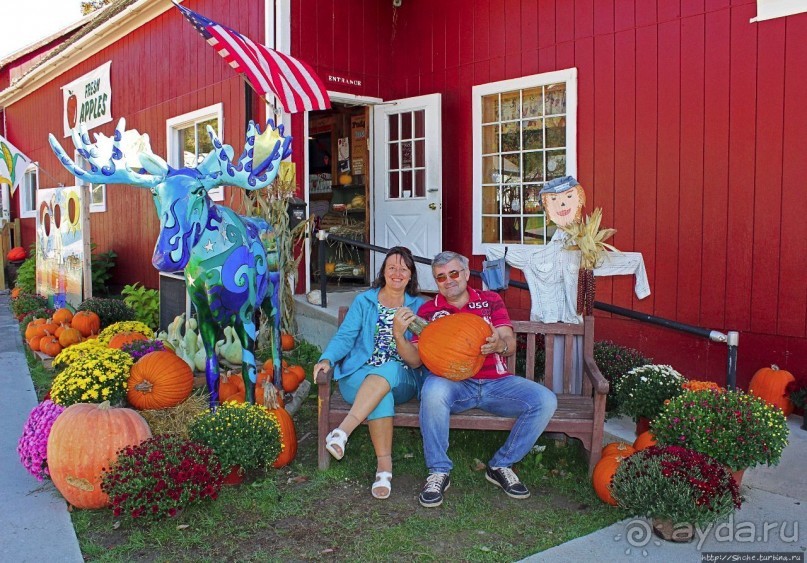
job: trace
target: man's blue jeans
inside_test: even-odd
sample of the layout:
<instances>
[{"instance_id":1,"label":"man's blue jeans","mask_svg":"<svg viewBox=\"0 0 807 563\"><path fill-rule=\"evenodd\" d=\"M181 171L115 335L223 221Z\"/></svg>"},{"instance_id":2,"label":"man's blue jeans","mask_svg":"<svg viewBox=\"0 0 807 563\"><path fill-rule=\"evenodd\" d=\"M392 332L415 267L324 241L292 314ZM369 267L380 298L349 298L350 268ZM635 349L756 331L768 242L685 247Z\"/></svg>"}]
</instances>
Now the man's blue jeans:
<instances>
[{"instance_id":1,"label":"man's blue jeans","mask_svg":"<svg viewBox=\"0 0 807 563\"><path fill-rule=\"evenodd\" d=\"M420 423L426 464L430 472L449 473L454 465L447 454L449 443L449 426L450 414L462 412L474 408L479 408L500 416L517 418L506 441L489 462L488 467L510 467L525 457L546 427L557 407L557 399L554 393L539 383L518 376L512 375L497 379L468 379L461 381L453 381L430 374L424 383L421 394Z\"/></svg>"}]
</instances>

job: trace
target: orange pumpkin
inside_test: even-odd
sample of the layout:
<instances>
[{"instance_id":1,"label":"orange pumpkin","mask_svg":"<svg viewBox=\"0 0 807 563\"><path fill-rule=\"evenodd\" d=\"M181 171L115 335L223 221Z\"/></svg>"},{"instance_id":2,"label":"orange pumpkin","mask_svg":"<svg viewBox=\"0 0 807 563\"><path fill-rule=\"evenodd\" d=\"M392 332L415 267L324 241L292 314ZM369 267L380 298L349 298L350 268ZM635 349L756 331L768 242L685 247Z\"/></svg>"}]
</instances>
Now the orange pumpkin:
<instances>
[{"instance_id":1,"label":"orange pumpkin","mask_svg":"<svg viewBox=\"0 0 807 563\"><path fill-rule=\"evenodd\" d=\"M293 393L298 387L301 381L300 380L296 368L303 369L299 366L290 366L282 371L282 382L283 390L288 393Z\"/></svg>"},{"instance_id":2,"label":"orange pumpkin","mask_svg":"<svg viewBox=\"0 0 807 563\"><path fill-rule=\"evenodd\" d=\"M613 442L606 445L602 450L601 456L604 457L611 455L622 455L623 457L627 457L635 453L636 449L626 442Z\"/></svg>"},{"instance_id":3,"label":"orange pumpkin","mask_svg":"<svg viewBox=\"0 0 807 563\"><path fill-rule=\"evenodd\" d=\"M17 299L21 293L22 289L21 287L17 287L13 288L10 295L11 299Z\"/></svg>"},{"instance_id":4,"label":"orange pumpkin","mask_svg":"<svg viewBox=\"0 0 807 563\"><path fill-rule=\"evenodd\" d=\"M100 317L95 313L91 311L77 311L73 317L71 324L72 327L78 329L85 338L95 333L98 333L100 329Z\"/></svg>"},{"instance_id":5,"label":"orange pumpkin","mask_svg":"<svg viewBox=\"0 0 807 563\"><path fill-rule=\"evenodd\" d=\"M411 329L419 334L418 348L422 361L432 373L453 380L463 380L474 376L481 369L486 357L480 353L480 349L492 332L491 326L480 317L470 313L457 313L442 317L430 323L418 317L416 322L410 325Z\"/></svg>"},{"instance_id":6,"label":"orange pumpkin","mask_svg":"<svg viewBox=\"0 0 807 563\"><path fill-rule=\"evenodd\" d=\"M611 485L612 479L619 465L625 457L618 455L610 455L604 457L596 464L592 473L592 484L596 494L602 501L613 506L618 504L611 494Z\"/></svg>"},{"instance_id":7,"label":"orange pumpkin","mask_svg":"<svg viewBox=\"0 0 807 563\"><path fill-rule=\"evenodd\" d=\"M281 346L283 351L290 351L294 348L295 342L294 337L287 333L281 333Z\"/></svg>"},{"instance_id":8,"label":"orange pumpkin","mask_svg":"<svg viewBox=\"0 0 807 563\"><path fill-rule=\"evenodd\" d=\"M54 336L50 335L46 335L40 339L39 346L40 351L45 354L49 356L54 357L62 351L62 347L58 339Z\"/></svg>"},{"instance_id":9,"label":"orange pumpkin","mask_svg":"<svg viewBox=\"0 0 807 563\"><path fill-rule=\"evenodd\" d=\"M99 404L78 403L71 406L61 413L52 426L47 443L47 454L48 468L54 484L69 504L81 509L94 509L106 507L109 498L101 489L102 470L110 466L117 458L117 452L124 447L136 445L152 436L147 422L135 410L124 408L110 408L109 401Z\"/></svg>"},{"instance_id":10,"label":"orange pumpkin","mask_svg":"<svg viewBox=\"0 0 807 563\"><path fill-rule=\"evenodd\" d=\"M187 363L173 352L167 351L154 351L143 356L132 366L128 384L127 399L130 404L139 410L162 409L170 408L180 404L191 394L193 387L193 372Z\"/></svg>"},{"instance_id":11,"label":"orange pumpkin","mask_svg":"<svg viewBox=\"0 0 807 563\"><path fill-rule=\"evenodd\" d=\"M59 328L59 325L53 322L49 321L39 326L43 329L45 334L50 335L55 335L56 330Z\"/></svg>"},{"instance_id":12,"label":"orange pumpkin","mask_svg":"<svg viewBox=\"0 0 807 563\"><path fill-rule=\"evenodd\" d=\"M110 348L121 349L125 345L135 341L147 340L148 337L138 332L121 332L111 338L108 345Z\"/></svg>"},{"instance_id":13,"label":"orange pumpkin","mask_svg":"<svg viewBox=\"0 0 807 563\"><path fill-rule=\"evenodd\" d=\"M52 316L53 321L58 324L70 324L73 317L73 313L70 309L64 308L60 308L55 311Z\"/></svg>"},{"instance_id":14,"label":"orange pumpkin","mask_svg":"<svg viewBox=\"0 0 807 563\"><path fill-rule=\"evenodd\" d=\"M45 319L35 319L26 325L25 336L26 340L29 340L35 337L40 337L45 335L45 328L44 330Z\"/></svg>"},{"instance_id":15,"label":"orange pumpkin","mask_svg":"<svg viewBox=\"0 0 807 563\"><path fill-rule=\"evenodd\" d=\"M789 372L781 369L775 364L768 368L762 368L755 373L751 380L749 388L750 393L763 399L770 404L781 409L785 416L789 416L794 411L794 406L790 400L789 396L785 394L785 388L790 382L795 381L795 377Z\"/></svg>"},{"instance_id":16,"label":"orange pumpkin","mask_svg":"<svg viewBox=\"0 0 807 563\"><path fill-rule=\"evenodd\" d=\"M306 374L305 370L302 366L298 365L291 365L287 369L296 375L298 382L298 384L303 382L306 378Z\"/></svg>"},{"instance_id":17,"label":"orange pumpkin","mask_svg":"<svg viewBox=\"0 0 807 563\"><path fill-rule=\"evenodd\" d=\"M273 385L269 384L265 386L266 390L264 394L265 403L264 405L271 414L274 414L278 421L280 428L280 436L282 447L281 451L273 465L274 468L280 468L285 466L292 462L296 456L297 450L297 442L296 433L293 421L290 415L284 408L278 392Z\"/></svg>"},{"instance_id":18,"label":"orange pumpkin","mask_svg":"<svg viewBox=\"0 0 807 563\"><path fill-rule=\"evenodd\" d=\"M245 398L246 394L244 380L240 373L234 373L229 370L220 376L219 385L219 401L222 403L228 401L233 401L241 403L245 402Z\"/></svg>"},{"instance_id":19,"label":"orange pumpkin","mask_svg":"<svg viewBox=\"0 0 807 563\"><path fill-rule=\"evenodd\" d=\"M657 443L654 437L650 431L646 431L637 436L637 437L633 444L634 451L640 451L654 445Z\"/></svg>"},{"instance_id":20,"label":"orange pumpkin","mask_svg":"<svg viewBox=\"0 0 807 563\"><path fill-rule=\"evenodd\" d=\"M65 348L78 343L82 341L82 336L80 332L74 328L68 327L62 329L58 337L60 345Z\"/></svg>"},{"instance_id":21,"label":"orange pumpkin","mask_svg":"<svg viewBox=\"0 0 807 563\"><path fill-rule=\"evenodd\" d=\"M39 336L34 336L27 340L29 347L34 351L40 351L40 345L41 341L46 335L37 335Z\"/></svg>"}]
</instances>

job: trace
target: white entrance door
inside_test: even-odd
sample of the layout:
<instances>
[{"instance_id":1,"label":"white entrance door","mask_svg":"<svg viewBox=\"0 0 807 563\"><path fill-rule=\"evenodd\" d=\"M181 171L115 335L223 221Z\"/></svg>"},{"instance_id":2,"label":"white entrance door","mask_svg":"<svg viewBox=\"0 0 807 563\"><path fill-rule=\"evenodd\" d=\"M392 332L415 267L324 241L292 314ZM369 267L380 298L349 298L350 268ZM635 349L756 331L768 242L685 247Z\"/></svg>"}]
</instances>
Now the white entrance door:
<instances>
[{"instance_id":1,"label":"white entrance door","mask_svg":"<svg viewBox=\"0 0 807 563\"><path fill-rule=\"evenodd\" d=\"M441 99L439 93L384 103L374 107L373 136L373 206L371 236L376 245L388 248L398 245L406 246L415 255L430 259L442 250L442 216ZM437 291L429 265L418 264L418 280L422 290ZM373 251L371 262L372 272L377 273L384 256Z\"/></svg>"}]
</instances>

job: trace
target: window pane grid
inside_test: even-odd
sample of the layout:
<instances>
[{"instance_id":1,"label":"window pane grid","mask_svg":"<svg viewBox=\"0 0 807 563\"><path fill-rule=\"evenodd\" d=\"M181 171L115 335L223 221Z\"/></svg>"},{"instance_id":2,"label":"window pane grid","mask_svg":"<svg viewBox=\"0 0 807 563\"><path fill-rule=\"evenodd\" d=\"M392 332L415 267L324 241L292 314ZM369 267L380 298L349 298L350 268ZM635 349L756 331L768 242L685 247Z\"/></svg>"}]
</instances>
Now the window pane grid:
<instances>
[{"instance_id":1,"label":"window pane grid","mask_svg":"<svg viewBox=\"0 0 807 563\"><path fill-rule=\"evenodd\" d=\"M425 180L426 176L425 155L425 110L418 110L389 115L389 138L387 143L388 165L388 178L387 199L422 198L426 196Z\"/></svg>"},{"instance_id":2,"label":"window pane grid","mask_svg":"<svg viewBox=\"0 0 807 563\"><path fill-rule=\"evenodd\" d=\"M557 83L482 96L481 128L482 186L482 243L544 244L547 239L546 224L538 193L544 182L566 174L566 83Z\"/></svg>"}]
</instances>

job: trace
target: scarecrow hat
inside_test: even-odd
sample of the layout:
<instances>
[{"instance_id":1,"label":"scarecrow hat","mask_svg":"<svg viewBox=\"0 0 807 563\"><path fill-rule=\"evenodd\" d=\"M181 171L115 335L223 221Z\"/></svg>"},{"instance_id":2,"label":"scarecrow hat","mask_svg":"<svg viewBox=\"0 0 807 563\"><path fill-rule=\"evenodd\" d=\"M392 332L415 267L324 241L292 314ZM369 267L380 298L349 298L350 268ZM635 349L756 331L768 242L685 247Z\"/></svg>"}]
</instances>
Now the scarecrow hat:
<instances>
[{"instance_id":1,"label":"scarecrow hat","mask_svg":"<svg viewBox=\"0 0 807 563\"><path fill-rule=\"evenodd\" d=\"M546 183L539 193L540 194L561 193L573 188L580 183L572 176L564 176L566 177L556 178Z\"/></svg>"}]
</instances>

